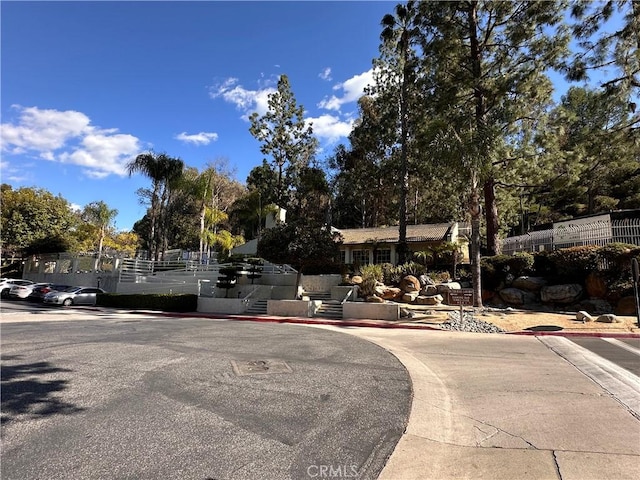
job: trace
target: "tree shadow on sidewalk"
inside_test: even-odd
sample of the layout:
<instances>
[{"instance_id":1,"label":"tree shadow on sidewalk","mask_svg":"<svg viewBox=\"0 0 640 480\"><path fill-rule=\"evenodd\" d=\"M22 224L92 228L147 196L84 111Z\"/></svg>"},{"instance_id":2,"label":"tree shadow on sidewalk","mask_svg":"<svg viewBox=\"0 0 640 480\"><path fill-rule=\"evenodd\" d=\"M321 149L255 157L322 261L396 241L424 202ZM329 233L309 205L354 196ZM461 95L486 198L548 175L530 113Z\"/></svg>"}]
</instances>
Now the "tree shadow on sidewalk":
<instances>
[{"instance_id":1,"label":"tree shadow on sidewalk","mask_svg":"<svg viewBox=\"0 0 640 480\"><path fill-rule=\"evenodd\" d=\"M73 371L68 369L57 367L48 362L39 362L5 365L5 360L14 361L20 358L16 356L2 356L3 363L0 370L1 384L1 411L0 422L5 425L15 420L22 414L32 418L44 417L56 414L71 414L84 410L55 396L57 392L61 392L69 388L69 381L55 378L55 374Z\"/></svg>"}]
</instances>

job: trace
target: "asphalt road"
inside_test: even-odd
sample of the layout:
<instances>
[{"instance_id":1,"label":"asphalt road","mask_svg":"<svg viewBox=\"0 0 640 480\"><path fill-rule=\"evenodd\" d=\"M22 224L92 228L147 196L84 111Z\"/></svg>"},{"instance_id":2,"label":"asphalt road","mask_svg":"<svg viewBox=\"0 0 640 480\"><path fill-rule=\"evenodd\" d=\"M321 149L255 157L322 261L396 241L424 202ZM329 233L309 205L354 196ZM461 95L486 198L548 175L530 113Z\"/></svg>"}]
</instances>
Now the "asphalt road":
<instances>
[{"instance_id":1,"label":"asphalt road","mask_svg":"<svg viewBox=\"0 0 640 480\"><path fill-rule=\"evenodd\" d=\"M571 338L573 342L589 350L640 377L640 339L620 339L588 338Z\"/></svg>"},{"instance_id":2,"label":"asphalt road","mask_svg":"<svg viewBox=\"0 0 640 480\"><path fill-rule=\"evenodd\" d=\"M337 332L292 325L189 319L153 319L137 316L113 316L91 321L89 312L83 321L7 323L2 324L2 435L3 445L1 475L3 479L198 479L278 479L337 478L376 478L405 429L411 402L411 381L403 365L386 350L365 340ZM4 304L3 317L13 312Z\"/></svg>"}]
</instances>

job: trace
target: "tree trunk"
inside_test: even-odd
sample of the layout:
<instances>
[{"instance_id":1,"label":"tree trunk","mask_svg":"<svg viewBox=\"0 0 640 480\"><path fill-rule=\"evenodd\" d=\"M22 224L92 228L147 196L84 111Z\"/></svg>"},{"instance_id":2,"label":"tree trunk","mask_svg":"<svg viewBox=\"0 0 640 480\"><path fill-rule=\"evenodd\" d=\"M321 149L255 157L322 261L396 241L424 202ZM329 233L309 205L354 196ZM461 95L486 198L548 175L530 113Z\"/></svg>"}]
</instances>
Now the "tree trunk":
<instances>
[{"instance_id":1,"label":"tree trunk","mask_svg":"<svg viewBox=\"0 0 640 480\"><path fill-rule=\"evenodd\" d=\"M99 242L98 248L98 252L95 263L94 264L94 272L97 272L100 265L101 258L103 246L105 235L105 231L104 227L101 227Z\"/></svg>"},{"instance_id":2,"label":"tree trunk","mask_svg":"<svg viewBox=\"0 0 640 480\"><path fill-rule=\"evenodd\" d=\"M480 244L480 229L481 207L479 203L479 195L474 191L471 196L469 207L471 218L471 254L472 276L473 289L474 307L482 307L481 267Z\"/></svg>"},{"instance_id":3,"label":"tree trunk","mask_svg":"<svg viewBox=\"0 0 640 480\"><path fill-rule=\"evenodd\" d=\"M485 212L488 254L491 256L497 255L501 253L501 245L499 235L499 224L497 204L495 192L495 182L493 178L488 178L483 185L486 214Z\"/></svg>"},{"instance_id":4,"label":"tree trunk","mask_svg":"<svg viewBox=\"0 0 640 480\"><path fill-rule=\"evenodd\" d=\"M405 29L402 34L401 44L403 60L403 73L401 89L400 111L401 135L401 166L400 170L401 186L399 208L399 243L398 247L399 259L400 264L406 263L408 259L407 230L407 199L409 191L408 152L408 121L407 117L408 105L408 78L408 41L407 37L408 33Z\"/></svg>"}]
</instances>

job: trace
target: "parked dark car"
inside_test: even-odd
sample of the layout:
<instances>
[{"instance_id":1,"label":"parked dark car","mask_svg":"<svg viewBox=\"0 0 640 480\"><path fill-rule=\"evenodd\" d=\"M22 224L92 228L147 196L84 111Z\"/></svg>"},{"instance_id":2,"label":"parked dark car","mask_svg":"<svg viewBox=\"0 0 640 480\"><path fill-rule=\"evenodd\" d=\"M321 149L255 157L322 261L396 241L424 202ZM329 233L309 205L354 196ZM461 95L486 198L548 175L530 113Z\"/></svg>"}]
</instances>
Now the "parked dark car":
<instances>
[{"instance_id":1,"label":"parked dark car","mask_svg":"<svg viewBox=\"0 0 640 480\"><path fill-rule=\"evenodd\" d=\"M48 293L44 296L43 303L46 304L54 304L67 306L76 305L96 305L96 298L98 293L107 293L100 288L92 287L70 287L62 291L55 291Z\"/></svg>"},{"instance_id":2,"label":"parked dark car","mask_svg":"<svg viewBox=\"0 0 640 480\"><path fill-rule=\"evenodd\" d=\"M48 293L55 291L61 291L66 289L70 287L70 285L54 284L45 284L47 285L35 287L32 291L27 298L30 301L39 302L43 302L44 296Z\"/></svg>"}]
</instances>

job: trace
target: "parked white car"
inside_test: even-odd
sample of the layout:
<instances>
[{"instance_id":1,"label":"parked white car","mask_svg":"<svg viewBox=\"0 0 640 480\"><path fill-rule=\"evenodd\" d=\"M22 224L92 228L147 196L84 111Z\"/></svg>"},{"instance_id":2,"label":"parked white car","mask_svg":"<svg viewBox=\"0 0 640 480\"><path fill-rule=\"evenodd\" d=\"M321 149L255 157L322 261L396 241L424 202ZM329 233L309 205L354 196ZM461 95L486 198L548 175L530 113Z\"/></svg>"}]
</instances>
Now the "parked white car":
<instances>
[{"instance_id":1,"label":"parked white car","mask_svg":"<svg viewBox=\"0 0 640 480\"><path fill-rule=\"evenodd\" d=\"M24 285L16 285L12 286L8 294L9 298L17 298L24 299L28 297L33 292L34 288L38 287L42 287L50 285L49 283L34 283L36 284Z\"/></svg>"},{"instance_id":2,"label":"parked white car","mask_svg":"<svg viewBox=\"0 0 640 480\"><path fill-rule=\"evenodd\" d=\"M7 298L12 287L16 285L31 285L35 283L29 280L6 278L0 278L0 297Z\"/></svg>"},{"instance_id":3,"label":"parked white car","mask_svg":"<svg viewBox=\"0 0 640 480\"><path fill-rule=\"evenodd\" d=\"M45 295L43 301L44 304L54 304L67 306L76 305L95 305L98 292L99 293L107 293L100 288L92 287L70 287L61 291L54 291Z\"/></svg>"}]
</instances>

